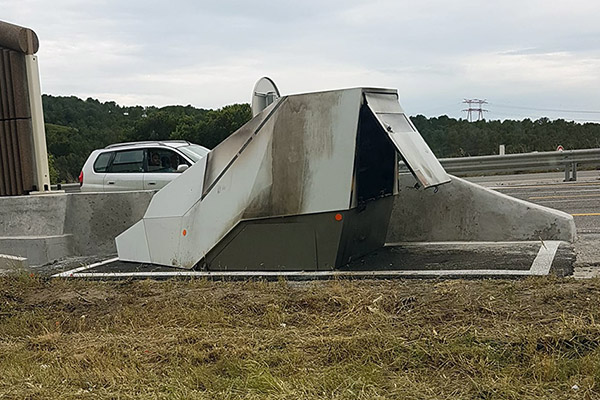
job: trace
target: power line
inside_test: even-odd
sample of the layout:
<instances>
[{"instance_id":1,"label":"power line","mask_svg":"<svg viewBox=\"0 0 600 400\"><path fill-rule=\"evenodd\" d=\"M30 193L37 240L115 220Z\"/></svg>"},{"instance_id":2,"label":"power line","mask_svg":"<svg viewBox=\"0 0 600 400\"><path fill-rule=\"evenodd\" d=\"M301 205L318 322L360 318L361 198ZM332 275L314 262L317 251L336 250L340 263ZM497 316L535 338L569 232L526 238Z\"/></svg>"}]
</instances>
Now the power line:
<instances>
[{"instance_id":1,"label":"power line","mask_svg":"<svg viewBox=\"0 0 600 400\"><path fill-rule=\"evenodd\" d=\"M523 118L527 118L531 119L536 118L541 118L544 116L538 115L525 114L515 113L510 113L510 114L493 111L489 113L496 116L500 116L507 117L515 119L516 117ZM563 119L567 121L572 121L594 123L600 123L600 120L589 119L579 118L561 118L559 119Z\"/></svg>"},{"instance_id":2,"label":"power line","mask_svg":"<svg viewBox=\"0 0 600 400\"><path fill-rule=\"evenodd\" d=\"M505 105L496 103L491 103L489 104L494 106L494 107L514 109L528 110L539 111L558 112L577 113L600 114L600 111L584 110L573 110L561 109L541 108L518 106Z\"/></svg>"}]
</instances>

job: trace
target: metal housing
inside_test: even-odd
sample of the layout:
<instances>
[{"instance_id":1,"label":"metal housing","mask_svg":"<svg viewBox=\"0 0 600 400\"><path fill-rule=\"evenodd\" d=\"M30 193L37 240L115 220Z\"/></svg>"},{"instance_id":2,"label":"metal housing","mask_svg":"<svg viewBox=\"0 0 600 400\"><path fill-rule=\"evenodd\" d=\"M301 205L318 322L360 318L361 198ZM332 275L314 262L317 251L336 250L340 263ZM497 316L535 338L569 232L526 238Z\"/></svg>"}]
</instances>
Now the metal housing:
<instances>
[{"instance_id":1,"label":"metal housing","mask_svg":"<svg viewBox=\"0 0 600 400\"><path fill-rule=\"evenodd\" d=\"M384 245L392 208L392 196L397 195L398 152L423 187L437 186L451 180L400 107L397 90L356 88L281 97L218 146L204 159L194 165L155 195L143 219L115 239L120 260L188 268L204 268L210 270L321 270L339 268L352 260Z\"/></svg>"}]
</instances>

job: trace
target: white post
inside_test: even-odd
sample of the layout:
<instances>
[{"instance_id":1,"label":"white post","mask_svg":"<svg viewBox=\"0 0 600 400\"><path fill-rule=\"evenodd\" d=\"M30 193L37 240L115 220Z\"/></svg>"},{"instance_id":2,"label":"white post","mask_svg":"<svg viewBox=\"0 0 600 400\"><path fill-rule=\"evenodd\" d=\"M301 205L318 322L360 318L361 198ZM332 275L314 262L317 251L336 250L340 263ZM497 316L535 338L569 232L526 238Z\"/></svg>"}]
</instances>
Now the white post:
<instances>
[{"instance_id":1,"label":"white post","mask_svg":"<svg viewBox=\"0 0 600 400\"><path fill-rule=\"evenodd\" d=\"M505 146L506 145L503 144L499 145L499 155L505 155Z\"/></svg>"},{"instance_id":2,"label":"white post","mask_svg":"<svg viewBox=\"0 0 600 400\"><path fill-rule=\"evenodd\" d=\"M31 112L34 153L35 164L34 168L35 174L34 178L39 192L44 192L50 191L50 182L48 160L44 121L40 80L37 55L25 55L28 91L29 91L29 100Z\"/></svg>"}]
</instances>

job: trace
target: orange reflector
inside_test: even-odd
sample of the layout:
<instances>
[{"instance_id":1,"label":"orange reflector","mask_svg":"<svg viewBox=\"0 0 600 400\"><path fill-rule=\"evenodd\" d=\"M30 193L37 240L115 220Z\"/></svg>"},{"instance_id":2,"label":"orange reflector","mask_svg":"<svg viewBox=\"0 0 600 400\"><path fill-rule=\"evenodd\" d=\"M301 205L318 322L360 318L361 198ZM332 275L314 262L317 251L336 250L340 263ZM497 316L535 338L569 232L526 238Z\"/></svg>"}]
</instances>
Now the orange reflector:
<instances>
[{"instance_id":1,"label":"orange reflector","mask_svg":"<svg viewBox=\"0 0 600 400\"><path fill-rule=\"evenodd\" d=\"M184 229L182 232L183 236L186 236L187 235L187 231Z\"/></svg>"},{"instance_id":2,"label":"orange reflector","mask_svg":"<svg viewBox=\"0 0 600 400\"><path fill-rule=\"evenodd\" d=\"M335 215L335 220L337 221L341 221L343 217L342 218L342 214L339 213Z\"/></svg>"}]
</instances>

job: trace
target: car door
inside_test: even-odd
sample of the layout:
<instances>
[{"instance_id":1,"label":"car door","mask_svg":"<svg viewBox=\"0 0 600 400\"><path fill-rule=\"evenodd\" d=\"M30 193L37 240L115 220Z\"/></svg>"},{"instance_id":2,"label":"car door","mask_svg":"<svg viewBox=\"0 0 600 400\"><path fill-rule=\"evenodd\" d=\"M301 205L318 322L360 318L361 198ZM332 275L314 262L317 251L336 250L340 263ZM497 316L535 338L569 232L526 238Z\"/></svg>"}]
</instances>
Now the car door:
<instances>
[{"instance_id":1,"label":"car door","mask_svg":"<svg viewBox=\"0 0 600 400\"><path fill-rule=\"evenodd\" d=\"M144 162L144 149L135 149L133 150L128 150L116 151L113 159L104 177L104 191L115 191L138 190L143 190Z\"/></svg>"},{"instance_id":2,"label":"car door","mask_svg":"<svg viewBox=\"0 0 600 400\"><path fill-rule=\"evenodd\" d=\"M146 150L146 155L148 162L148 166L144 176L144 189L149 190L156 189L160 189L176 178L181 174L177 172L177 166L181 163L189 164L189 162L183 160L183 158L175 152L171 150L163 148L151 148Z\"/></svg>"},{"instance_id":3,"label":"car door","mask_svg":"<svg viewBox=\"0 0 600 400\"><path fill-rule=\"evenodd\" d=\"M82 169L80 178L81 180L81 191L96 192L100 192L104 191L104 179L115 152L104 152L96 149L89 157Z\"/></svg>"}]
</instances>

